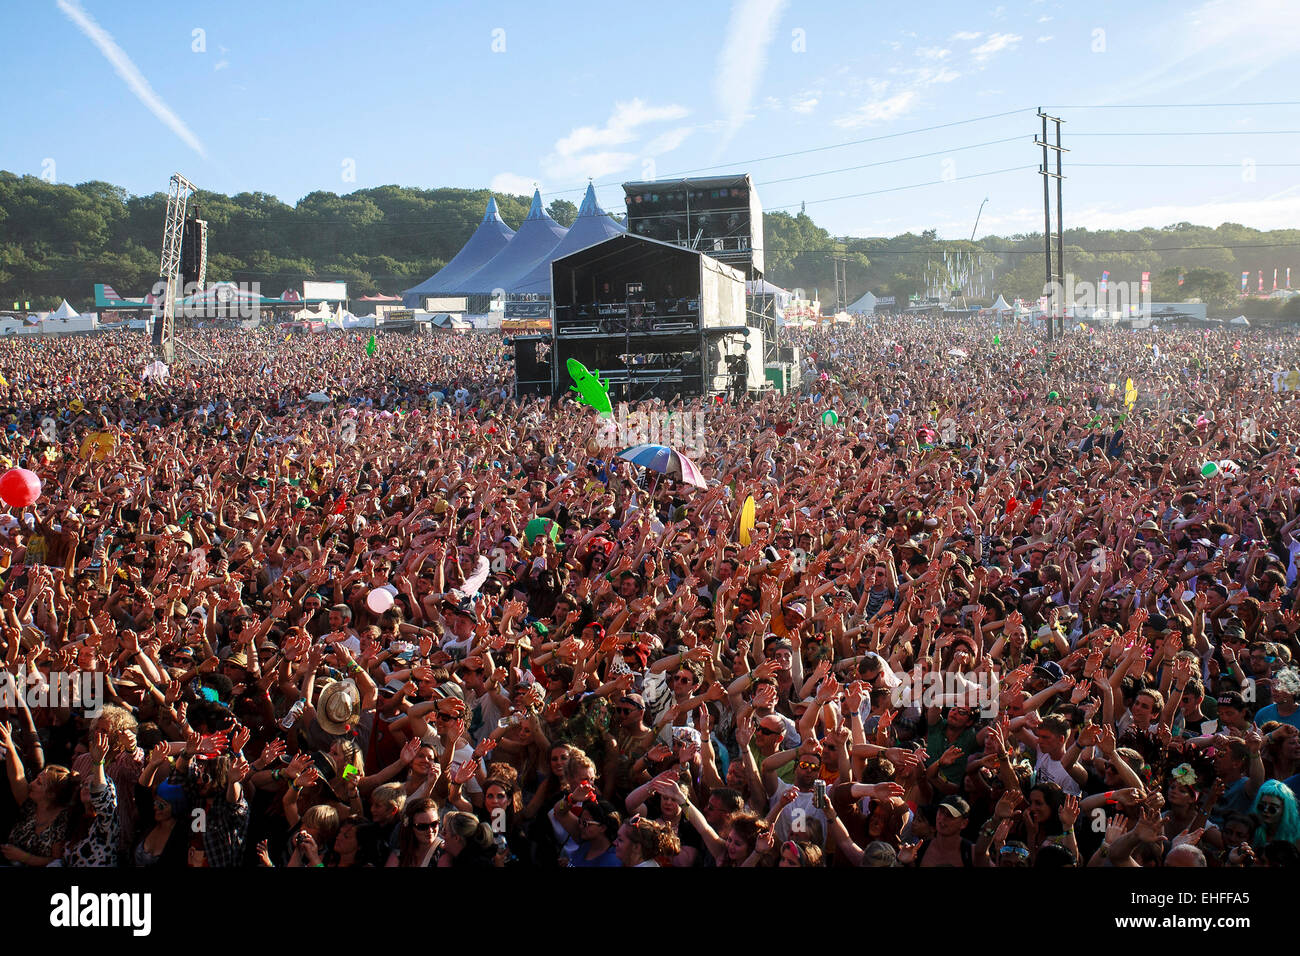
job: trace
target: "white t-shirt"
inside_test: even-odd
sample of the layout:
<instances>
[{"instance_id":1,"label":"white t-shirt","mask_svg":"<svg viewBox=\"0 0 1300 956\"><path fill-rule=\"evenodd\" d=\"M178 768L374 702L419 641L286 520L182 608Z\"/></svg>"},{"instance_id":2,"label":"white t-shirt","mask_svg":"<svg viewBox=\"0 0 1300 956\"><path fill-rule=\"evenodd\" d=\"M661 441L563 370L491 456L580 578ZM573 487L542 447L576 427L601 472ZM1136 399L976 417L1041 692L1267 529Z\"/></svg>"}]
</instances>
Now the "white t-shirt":
<instances>
[{"instance_id":1,"label":"white t-shirt","mask_svg":"<svg viewBox=\"0 0 1300 956\"><path fill-rule=\"evenodd\" d=\"M813 828L800 828L798 821L816 818L821 822L821 839L819 845L824 847L827 830L827 820L823 810L816 808L813 804L815 794L800 792L797 797L781 811L774 829L777 842L781 843L796 838L811 838L814 832ZM778 780L778 786L770 801L769 808L777 806L783 794L788 790L793 789L793 785Z\"/></svg>"},{"instance_id":2,"label":"white t-shirt","mask_svg":"<svg viewBox=\"0 0 1300 956\"><path fill-rule=\"evenodd\" d=\"M1045 752L1040 750L1035 765L1036 782L1050 782L1058 784L1067 795L1080 796L1082 791L1080 786L1057 759L1053 758Z\"/></svg>"}]
</instances>

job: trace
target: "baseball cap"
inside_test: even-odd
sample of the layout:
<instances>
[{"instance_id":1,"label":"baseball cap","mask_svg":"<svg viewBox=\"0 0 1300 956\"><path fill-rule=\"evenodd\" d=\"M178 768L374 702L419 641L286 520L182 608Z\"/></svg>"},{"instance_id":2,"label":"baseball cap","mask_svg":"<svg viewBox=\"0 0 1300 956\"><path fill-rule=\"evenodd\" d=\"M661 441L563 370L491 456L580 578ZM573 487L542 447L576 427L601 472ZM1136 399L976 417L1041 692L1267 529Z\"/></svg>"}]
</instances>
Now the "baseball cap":
<instances>
[{"instance_id":1,"label":"baseball cap","mask_svg":"<svg viewBox=\"0 0 1300 956\"><path fill-rule=\"evenodd\" d=\"M1244 710L1246 706L1243 696L1239 692L1233 691L1222 693L1217 697L1217 702L1220 707L1231 707L1240 710Z\"/></svg>"},{"instance_id":2,"label":"baseball cap","mask_svg":"<svg viewBox=\"0 0 1300 956\"><path fill-rule=\"evenodd\" d=\"M951 817L956 818L969 816L970 812L970 806L964 798L954 795L945 798L938 804L938 809L947 812Z\"/></svg>"},{"instance_id":3,"label":"baseball cap","mask_svg":"<svg viewBox=\"0 0 1300 956\"><path fill-rule=\"evenodd\" d=\"M1054 683L1063 679L1065 673L1058 662L1054 661L1048 661L1037 664L1034 668L1033 671L1034 676L1050 680Z\"/></svg>"}]
</instances>

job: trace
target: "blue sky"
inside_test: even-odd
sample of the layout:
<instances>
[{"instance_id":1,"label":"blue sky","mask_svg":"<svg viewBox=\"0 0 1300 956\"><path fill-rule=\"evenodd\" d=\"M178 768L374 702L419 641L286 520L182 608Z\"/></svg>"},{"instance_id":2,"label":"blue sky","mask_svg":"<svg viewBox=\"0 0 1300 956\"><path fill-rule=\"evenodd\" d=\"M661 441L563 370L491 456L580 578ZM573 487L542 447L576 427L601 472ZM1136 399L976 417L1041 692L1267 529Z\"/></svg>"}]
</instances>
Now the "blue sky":
<instances>
[{"instance_id":1,"label":"blue sky","mask_svg":"<svg viewBox=\"0 0 1300 956\"><path fill-rule=\"evenodd\" d=\"M1022 0L893 4L811 0L665 0L648 6L587 2L387 2L198 0L166 4L101 0L11 0L0 7L0 34L9 38L0 66L5 98L0 168L73 182L104 179L138 193L162 190L173 170L214 191L265 191L291 203L315 189L339 192L380 185L490 187L578 201L590 176L607 208L621 209L620 181L716 171L752 173L765 208L806 209L834 234L867 236L937 227L943 238L969 237L980 202L989 197L978 232L1029 232L1043 228L1033 109L1040 105L1067 118L1066 225L1099 228L1232 221L1265 228L1300 227L1300 133L1300 105L1164 109L1149 105L1300 100L1294 81L1300 42L1300 4L1292 0L1092 3Z\"/></svg>"}]
</instances>

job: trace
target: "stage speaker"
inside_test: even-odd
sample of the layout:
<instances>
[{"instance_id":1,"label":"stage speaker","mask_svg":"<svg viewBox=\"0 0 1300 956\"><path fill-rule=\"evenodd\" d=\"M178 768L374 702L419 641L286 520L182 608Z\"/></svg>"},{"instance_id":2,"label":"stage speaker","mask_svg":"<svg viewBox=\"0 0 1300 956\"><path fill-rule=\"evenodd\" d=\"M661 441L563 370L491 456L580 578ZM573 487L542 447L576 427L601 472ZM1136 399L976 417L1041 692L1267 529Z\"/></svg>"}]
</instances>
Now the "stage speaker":
<instances>
[{"instance_id":1,"label":"stage speaker","mask_svg":"<svg viewBox=\"0 0 1300 956\"><path fill-rule=\"evenodd\" d=\"M206 277L207 233L207 221L198 219L187 219L183 231L181 249L181 290L191 287L201 290L205 287Z\"/></svg>"}]
</instances>

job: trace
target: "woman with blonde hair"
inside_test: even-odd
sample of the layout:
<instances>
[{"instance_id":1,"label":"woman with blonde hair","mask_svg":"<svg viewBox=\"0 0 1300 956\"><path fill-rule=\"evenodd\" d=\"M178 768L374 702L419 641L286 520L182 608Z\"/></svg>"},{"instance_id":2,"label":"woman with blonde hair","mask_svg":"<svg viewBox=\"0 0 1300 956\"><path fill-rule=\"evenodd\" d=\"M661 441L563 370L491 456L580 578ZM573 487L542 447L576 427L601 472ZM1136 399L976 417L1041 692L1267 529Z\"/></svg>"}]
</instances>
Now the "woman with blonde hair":
<instances>
[{"instance_id":1,"label":"woman with blonde hair","mask_svg":"<svg viewBox=\"0 0 1300 956\"><path fill-rule=\"evenodd\" d=\"M658 867L671 864L672 859L681 852L681 843L670 824L663 821L650 820L637 813L620 827L614 846L614 851L624 867Z\"/></svg>"},{"instance_id":2,"label":"woman with blonde hair","mask_svg":"<svg viewBox=\"0 0 1300 956\"><path fill-rule=\"evenodd\" d=\"M49 765L29 783L19 754L14 744L7 724L0 723L0 745L6 752L6 768L13 797L20 808L19 820L9 833L8 840L0 849L11 864L27 866L45 866L63 855L72 811L77 802L81 787L81 778L66 767L58 765Z\"/></svg>"}]
</instances>

